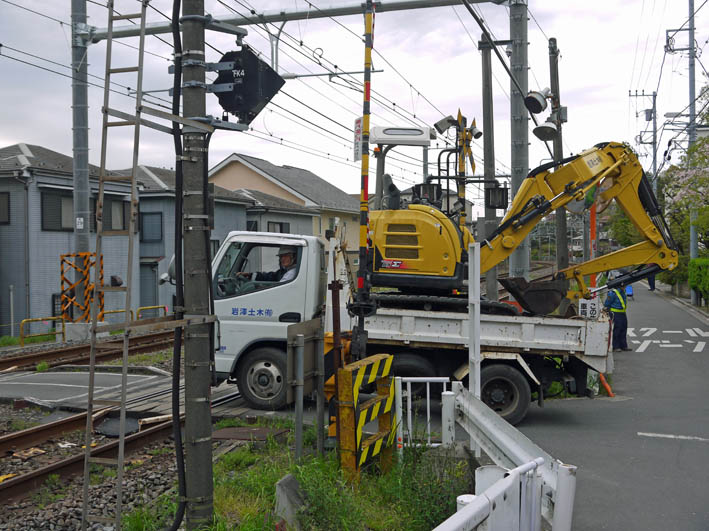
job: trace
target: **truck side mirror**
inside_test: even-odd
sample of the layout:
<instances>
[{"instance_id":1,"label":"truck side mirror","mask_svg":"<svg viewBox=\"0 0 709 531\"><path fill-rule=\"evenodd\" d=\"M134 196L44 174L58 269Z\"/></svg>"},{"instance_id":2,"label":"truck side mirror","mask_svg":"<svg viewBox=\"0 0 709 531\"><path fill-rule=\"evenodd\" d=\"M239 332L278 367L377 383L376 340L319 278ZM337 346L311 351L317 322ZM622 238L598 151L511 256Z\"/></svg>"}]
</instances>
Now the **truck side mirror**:
<instances>
[{"instance_id":1,"label":"truck side mirror","mask_svg":"<svg viewBox=\"0 0 709 531\"><path fill-rule=\"evenodd\" d=\"M175 258L174 253L169 263L167 272L162 274L159 279L159 284L161 285L168 282L174 285L175 281L175 264L174 266Z\"/></svg>"}]
</instances>

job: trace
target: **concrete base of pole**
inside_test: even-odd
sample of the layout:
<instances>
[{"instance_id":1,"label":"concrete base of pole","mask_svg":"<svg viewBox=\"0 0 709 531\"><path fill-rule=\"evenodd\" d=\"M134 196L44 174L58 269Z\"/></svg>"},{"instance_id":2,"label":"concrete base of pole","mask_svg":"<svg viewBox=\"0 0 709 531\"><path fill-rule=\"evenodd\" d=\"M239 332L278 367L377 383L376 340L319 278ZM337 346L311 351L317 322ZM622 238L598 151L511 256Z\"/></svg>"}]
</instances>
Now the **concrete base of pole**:
<instances>
[{"instance_id":1,"label":"concrete base of pole","mask_svg":"<svg viewBox=\"0 0 709 531\"><path fill-rule=\"evenodd\" d=\"M90 333L91 323L66 323L65 327L66 335L66 341L69 342L75 341L76 342L86 342L90 340ZM97 333L97 338L104 338L109 336L109 332L104 332L100 333ZM57 341L61 341L61 335L57 334Z\"/></svg>"}]
</instances>

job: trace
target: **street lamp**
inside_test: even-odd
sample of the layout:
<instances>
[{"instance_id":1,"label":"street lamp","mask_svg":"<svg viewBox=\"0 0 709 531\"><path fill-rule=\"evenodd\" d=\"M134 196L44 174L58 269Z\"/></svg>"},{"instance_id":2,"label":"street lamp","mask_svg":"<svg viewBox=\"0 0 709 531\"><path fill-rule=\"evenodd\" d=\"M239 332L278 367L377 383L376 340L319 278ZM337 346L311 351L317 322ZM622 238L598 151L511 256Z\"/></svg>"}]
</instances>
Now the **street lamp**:
<instances>
[{"instance_id":1,"label":"street lamp","mask_svg":"<svg viewBox=\"0 0 709 531\"><path fill-rule=\"evenodd\" d=\"M552 112L543 123L536 126L533 130L534 135L539 139L543 141L552 141L559 135L561 124L567 121L566 116L567 108L558 105L558 100L549 88L546 88L541 91L530 91L524 100L525 105L531 114L538 114L544 111L547 107L547 100L552 101Z\"/></svg>"}]
</instances>

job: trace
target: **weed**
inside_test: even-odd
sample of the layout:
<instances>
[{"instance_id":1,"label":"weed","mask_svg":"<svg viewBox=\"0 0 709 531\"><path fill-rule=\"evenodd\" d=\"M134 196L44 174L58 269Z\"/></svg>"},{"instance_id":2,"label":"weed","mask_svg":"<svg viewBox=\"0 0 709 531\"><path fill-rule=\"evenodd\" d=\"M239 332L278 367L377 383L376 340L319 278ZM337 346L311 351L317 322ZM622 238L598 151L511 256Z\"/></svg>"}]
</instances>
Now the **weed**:
<instances>
[{"instance_id":1,"label":"weed","mask_svg":"<svg viewBox=\"0 0 709 531\"><path fill-rule=\"evenodd\" d=\"M51 504L63 498L64 494L64 490L61 483L60 476L57 474L50 474L47 478L42 486L32 497L33 502L38 508L42 509Z\"/></svg>"},{"instance_id":2,"label":"weed","mask_svg":"<svg viewBox=\"0 0 709 531\"><path fill-rule=\"evenodd\" d=\"M45 372L49 369L49 365L47 361L42 361L36 364L36 372Z\"/></svg>"},{"instance_id":3,"label":"weed","mask_svg":"<svg viewBox=\"0 0 709 531\"><path fill-rule=\"evenodd\" d=\"M90 470L90 485L97 485L102 483L108 479L115 478L117 475L117 470L112 467L104 467L100 465L92 464Z\"/></svg>"},{"instance_id":4,"label":"weed","mask_svg":"<svg viewBox=\"0 0 709 531\"><path fill-rule=\"evenodd\" d=\"M126 531L158 531L163 529L171 523L174 514L176 510L177 505L169 494L164 494L157 499L153 505L139 507L123 517L122 522L122 529Z\"/></svg>"},{"instance_id":5,"label":"weed","mask_svg":"<svg viewBox=\"0 0 709 531\"><path fill-rule=\"evenodd\" d=\"M216 430L231 427L267 427L277 429L294 429L294 422L290 419L278 417L257 417L256 422L254 423L250 423L245 419L238 417L231 418L224 418L215 423L214 428Z\"/></svg>"},{"instance_id":6,"label":"weed","mask_svg":"<svg viewBox=\"0 0 709 531\"><path fill-rule=\"evenodd\" d=\"M172 449L167 447L160 447L149 450L147 453L152 456L161 456L170 454L174 453Z\"/></svg>"},{"instance_id":7,"label":"weed","mask_svg":"<svg viewBox=\"0 0 709 531\"><path fill-rule=\"evenodd\" d=\"M11 419L9 423L9 430L14 432L16 431L20 431L31 428L35 426L39 425L39 422L34 422L19 418Z\"/></svg>"}]
</instances>

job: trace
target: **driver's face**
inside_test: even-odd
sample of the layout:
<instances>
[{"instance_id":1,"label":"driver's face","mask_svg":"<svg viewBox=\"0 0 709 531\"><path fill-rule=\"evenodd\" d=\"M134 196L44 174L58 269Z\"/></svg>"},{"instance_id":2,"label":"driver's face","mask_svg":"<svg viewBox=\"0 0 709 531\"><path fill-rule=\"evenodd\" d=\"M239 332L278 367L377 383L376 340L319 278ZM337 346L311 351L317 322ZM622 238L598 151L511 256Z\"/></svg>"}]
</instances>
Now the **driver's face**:
<instances>
[{"instance_id":1,"label":"driver's face","mask_svg":"<svg viewBox=\"0 0 709 531\"><path fill-rule=\"evenodd\" d=\"M294 264L294 257L293 253L289 253L287 254L283 254L279 256L279 262L281 267L283 268L287 268Z\"/></svg>"}]
</instances>

